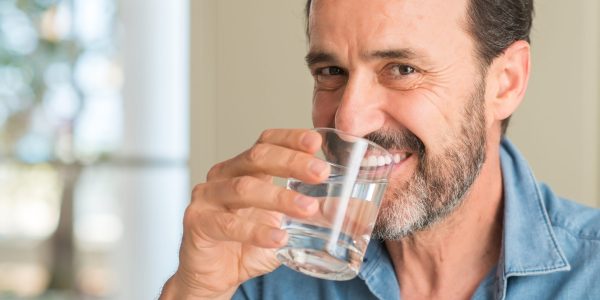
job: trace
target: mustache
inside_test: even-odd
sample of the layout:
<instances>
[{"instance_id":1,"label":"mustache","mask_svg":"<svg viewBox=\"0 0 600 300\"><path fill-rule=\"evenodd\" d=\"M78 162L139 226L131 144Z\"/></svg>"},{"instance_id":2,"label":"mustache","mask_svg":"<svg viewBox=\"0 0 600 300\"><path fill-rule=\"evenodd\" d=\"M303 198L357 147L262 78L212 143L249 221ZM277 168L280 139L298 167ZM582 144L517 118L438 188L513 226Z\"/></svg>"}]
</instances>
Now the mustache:
<instances>
[{"instance_id":1,"label":"mustache","mask_svg":"<svg viewBox=\"0 0 600 300\"><path fill-rule=\"evenodd\" d=\"M425 146L423 142L413 133L406 129L399 130L380 130L367 134L364 138L369 140L387 149L400 149L415 153L422 157L425 153Z\"/></svg>"}]
</instances>

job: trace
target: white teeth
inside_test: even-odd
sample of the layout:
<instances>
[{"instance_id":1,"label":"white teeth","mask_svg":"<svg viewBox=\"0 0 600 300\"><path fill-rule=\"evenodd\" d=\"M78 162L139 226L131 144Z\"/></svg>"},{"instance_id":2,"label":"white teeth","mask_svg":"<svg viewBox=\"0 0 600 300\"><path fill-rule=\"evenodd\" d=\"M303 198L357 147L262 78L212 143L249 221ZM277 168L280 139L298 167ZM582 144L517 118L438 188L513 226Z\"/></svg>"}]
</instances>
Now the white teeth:
<instances>
[{"instance_id":1,"label":"white teeth","mask_svg":"<svg viewBox=\"0 0 600 300\"><path fill-rule=\"evenodd\" d=\"M369 156L368 161L368 166L370 167L374 167L378 165L378 160L376 156Z\"/></svg>"},{"instance_id":2,"label":"white teeth","mask_svg":"<svg viewBox=\"0 0 600 300\"><path fill-rule=\"evenodd\" d=\"M361 167L374 167L383 166L391 164L394 160L395 159L391 156L386 156L370 155L372 156L365 157L361 162Z\"/></svg>"},{"instance_id":3,"label":"white teeth","mask_svg":"<svg viewBox=\"0 0 600 300\"><path fill-rule=\"evenodd\" d=\"M400 153L395 153L393 156L393 161L396 163L398 163L406 159L409 155L408 153L404 152Z\"/></svg>"}]
</instances>

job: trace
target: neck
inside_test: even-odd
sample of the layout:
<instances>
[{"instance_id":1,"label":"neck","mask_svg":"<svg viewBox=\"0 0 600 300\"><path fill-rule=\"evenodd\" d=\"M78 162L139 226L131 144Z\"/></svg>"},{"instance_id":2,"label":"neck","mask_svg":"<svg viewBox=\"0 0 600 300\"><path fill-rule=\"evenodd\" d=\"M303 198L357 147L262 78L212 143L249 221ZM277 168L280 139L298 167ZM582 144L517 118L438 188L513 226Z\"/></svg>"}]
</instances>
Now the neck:
<instances>
[{"instance_id":1,"label":"neck","mask_svg":"<svg viewBox=\"0 0 600 300\"><path fill-rule=\"evenodd\" d=\"M424 231L418 232L399 241L387 241L386 245L392 259L401 288L403 299L433 299L437 298L468 299L473 295L479 284L498 262L501 249L503 205L502 180L498 146L494 149L488 148L486 161L482 167L480 174L472 186L461 206L445 219Z\"/></svg>"}]
</instances>

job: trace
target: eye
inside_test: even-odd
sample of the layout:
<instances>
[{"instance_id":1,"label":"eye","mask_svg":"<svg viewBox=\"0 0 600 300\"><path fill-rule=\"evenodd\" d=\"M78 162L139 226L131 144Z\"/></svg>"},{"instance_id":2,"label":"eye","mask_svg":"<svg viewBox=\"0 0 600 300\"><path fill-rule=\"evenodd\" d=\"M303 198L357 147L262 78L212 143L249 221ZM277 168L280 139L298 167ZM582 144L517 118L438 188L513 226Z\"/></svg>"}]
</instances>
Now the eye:
<instances>
[{"instance_id":1,"label":"eye","mask_svg":"<svg viewBox=\"0 0 600 300\"><path fill-rule=\"evenodd\" d=\"M404 64L395 63L388 65L380 72L379 77L380 82L388 87L400 90L407 90L416 88L423 78L423 72L417 68L410 65Z\"/></svg>"},{"instance_id":2,"label":"eye","mask_svg":"<svg viewBox=\"0 0 600 300\"><path fill-rule=\"evenodd\" d=\"M393 65L391 69L392 75L397 76L406 76L414 73L417 71L412 66L406 65Z\"/></svg>"},{"instance_id":3,"label":"eye","mask_svg":"<svg viewBox=\"0 0 600 300\"><path fill-rule=\"evenodd\" d=\"M328 67L325 67L317 70L316 75L334 76L337 75L344 75L344 71L341 68L337 67L332 66Z\"/></svg>"},{"instance_id":4,"label":"eye","mask_svg":"<svg viewBox=\"0 0 600 300\"><path fill-rule=\"evenodd\" d=\"M330 90L334 90L339 88L346 83L347 76L347 72L342 68L333 66L328 66L330 67L325 67L315 70L314 75L317 89Z\"/></svg>"}]
</instances>

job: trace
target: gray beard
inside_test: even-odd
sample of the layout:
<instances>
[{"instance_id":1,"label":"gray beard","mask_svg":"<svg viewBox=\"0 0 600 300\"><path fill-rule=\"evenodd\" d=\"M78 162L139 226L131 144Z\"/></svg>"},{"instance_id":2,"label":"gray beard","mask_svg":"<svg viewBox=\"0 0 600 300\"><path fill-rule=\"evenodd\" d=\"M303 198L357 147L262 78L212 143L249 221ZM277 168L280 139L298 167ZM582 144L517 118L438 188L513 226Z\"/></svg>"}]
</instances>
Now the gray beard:
<instances>
[{"instance_id":1,"label":"gray beard","mask_svg":"<svg viewBox=\"0 0 600 300\"><path fill-rule=\"evenodd\" d=\"M407 236L426 229L443 219L455 210L463 201L473 183L478 176L485 159L486 134L485 129L484 98L485 86L480 83L475 85L475 90L463 113L463 122L460 135L456 137L456 142L447 148L442 155L436 157L426 154L425 147L421 140L407 130L395 132L375 132L366 137L388 149L400 147L394 145L407 145L414 155L418 155L419 162L414 174L407 182L395 182L391 179L380 208L378 217L373 234L373 238L387 240L399 240Z\"/></svg>"}]
</instances>

